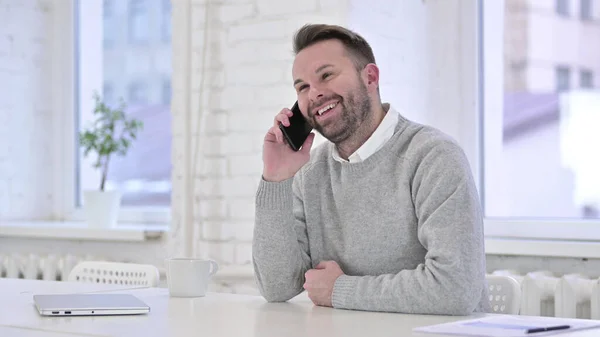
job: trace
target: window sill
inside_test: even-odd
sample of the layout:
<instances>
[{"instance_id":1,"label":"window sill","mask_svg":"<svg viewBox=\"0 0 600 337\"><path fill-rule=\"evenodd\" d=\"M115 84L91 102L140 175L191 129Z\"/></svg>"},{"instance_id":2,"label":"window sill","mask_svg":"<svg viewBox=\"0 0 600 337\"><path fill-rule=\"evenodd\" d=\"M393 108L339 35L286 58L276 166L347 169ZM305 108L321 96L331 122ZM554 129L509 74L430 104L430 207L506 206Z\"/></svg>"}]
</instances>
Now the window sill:
<instances>
[{"instance_id":1,"label":"window sill","mask_svg":"<svg viewBox=\"0 0 600 337\"><path fill-rule=\"evenodd\" d=\"M486 250L486 254L491 255L514 255L527 256L550 257L592 258L600 258L600 242L592 241L546 240L506 238L489 237L485 239Z\"/></svg>"},{"instance_id":2,"label":"window sill","mask_svg":"<svg viewBox=\"0 0 600 337\"><path fill-rule=\"evenodd\" d=\"M99 241L140 242L160 239L164 233L168 231L168 226L131 224L124 223L114 228L90 228L83 222L40 221L12 221L0 224L0 237L26 238L47 239L54 239L94 241Z\"/></svg>"}]
</instances>

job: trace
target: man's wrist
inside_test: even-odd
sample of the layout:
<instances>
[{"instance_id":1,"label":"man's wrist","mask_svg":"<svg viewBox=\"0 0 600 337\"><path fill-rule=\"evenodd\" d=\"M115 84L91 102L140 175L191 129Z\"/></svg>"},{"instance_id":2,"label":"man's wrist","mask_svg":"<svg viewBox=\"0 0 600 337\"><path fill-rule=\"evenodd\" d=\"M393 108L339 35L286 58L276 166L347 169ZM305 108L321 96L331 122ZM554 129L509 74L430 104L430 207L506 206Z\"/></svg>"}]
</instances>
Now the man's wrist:
<instances>
[{"instance_id":1,"label":"man's wrist","mask_svg":"<svg viewBox=\"0 0 600 337\"><path fill-rule=\"evenodd\" d=\"M342 274L335 280L332 295L332 306L335 308L348 308L351 301L351 297L356 291L356 287L358 280L358 276L351 276L344 274Z\"/></svg>"},{"instance_id":2,"label":"man's wrist","mask_svg":"<svg viewBox=\"0 0 600 337\"><path fill-rule=\"evenodd\" d=\"M287 177L275 175L272 175L263 173L262 175L262 179L267 182L271 182L276 183L284 181L289 179L292 177Z\"/></svg>"},{"instance_id":3,"label":"man's wrist","mask_svg":"<svg viewBox=\"0 0 600 337\"><path fill-rule=\"evenodd\" d=\"M292 185L293 181L290 179L277 182L270 182L262 178L258 187L256 198L257 207L268 209L283 209L288 210L293 204L293 196Z\"/></svg>"}]
</instances>

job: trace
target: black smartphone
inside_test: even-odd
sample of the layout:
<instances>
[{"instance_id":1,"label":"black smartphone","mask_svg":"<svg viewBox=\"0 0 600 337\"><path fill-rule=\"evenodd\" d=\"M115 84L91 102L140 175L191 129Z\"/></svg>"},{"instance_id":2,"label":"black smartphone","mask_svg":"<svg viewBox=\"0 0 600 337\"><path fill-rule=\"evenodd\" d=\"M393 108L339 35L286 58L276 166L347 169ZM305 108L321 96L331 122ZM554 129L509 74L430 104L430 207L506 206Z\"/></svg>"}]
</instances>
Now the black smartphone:
<instances>
[{"instance_id":1,"label":"black smartphone","mask_svg":"<svg viewBox=\"0 0 600 337\"><path fill-rule=\"evenodd\" d=\"M313 129L308 122L299 109L297 100L291 109L293 115L289 119L290 125L287 127L280 123L279 122L279 127L281 130L288 143L294 151L298 151L301 147Z\"/></svg>"}]
</instances>

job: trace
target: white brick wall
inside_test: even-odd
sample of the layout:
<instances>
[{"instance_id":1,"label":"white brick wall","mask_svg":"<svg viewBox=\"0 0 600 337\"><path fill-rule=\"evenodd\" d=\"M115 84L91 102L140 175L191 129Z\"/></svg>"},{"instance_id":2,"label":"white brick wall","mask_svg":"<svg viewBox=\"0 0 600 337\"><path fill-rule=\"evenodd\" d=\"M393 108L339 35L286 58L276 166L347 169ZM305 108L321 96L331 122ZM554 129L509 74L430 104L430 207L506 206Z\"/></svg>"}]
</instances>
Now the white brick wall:
<instances>
[{"instance_id":1,"label":"white brick wall","mask_svg":"<svg viewBox=\"0 0 600 337\"><path fill-rule=\"evenodd\" d=\"M52 2L48 0L28 0L22 1L0 0L0 164L0 219L41 218L52 215L52 183L53 178L52 143L52 104L49 85L51 66L51 43L49 34L52 17Z\"/></svg>"},{"instance_id":2,"label":"white brick wall","mask_svg":"<svg viewBox=\"0 0 600 337\"><path fill-rule=\"evenodd\" d=\"M407 117L422 120L422 115L425 110L426 96L422 94L426 89L428 74L427 60L424 56L426 48L426 26L427 22L426 2L418 1L408 1L380 0L369 3L364 1L353 0L349 16L349 27L356 30L369 42L374 51L376 60L380 70L380 79L382 100L389 102L404 113Z\"/></svg>"},{"instance_id":3,"label":"white brick wall","mask_svg":"<svg viewBox=\"0 0 600 337\"><path fill-rule=\"evenodd\" d=\"M269 0L257 0L258 13L264 18L275 17L280 17L284 15L311 14L318 13L318 9L319 1L315 0L293 1L283 1L273 2Z\"/></svg>"}]
</instances>

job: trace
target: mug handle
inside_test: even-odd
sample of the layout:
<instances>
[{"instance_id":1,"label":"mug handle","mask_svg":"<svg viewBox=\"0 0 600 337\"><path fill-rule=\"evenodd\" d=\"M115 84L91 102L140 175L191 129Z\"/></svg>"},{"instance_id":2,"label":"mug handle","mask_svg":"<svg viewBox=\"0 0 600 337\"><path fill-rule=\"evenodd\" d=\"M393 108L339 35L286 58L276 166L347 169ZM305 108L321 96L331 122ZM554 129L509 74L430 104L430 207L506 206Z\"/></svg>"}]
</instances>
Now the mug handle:
<instances>
[{"instance_id":1,"label":"mug handle","mask_svg":"<svg viewBox=\"0 0 600 337\"><path fill-rule=\"evenodd\" d=\"M209 274L211 276L215 274L218 271L219 267L218 263L217 262L213 260L209 260L211 266Z\"/></svg>"}]
</instances>

